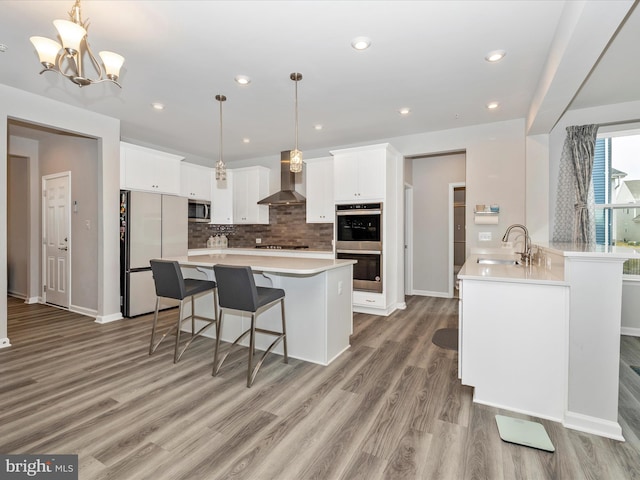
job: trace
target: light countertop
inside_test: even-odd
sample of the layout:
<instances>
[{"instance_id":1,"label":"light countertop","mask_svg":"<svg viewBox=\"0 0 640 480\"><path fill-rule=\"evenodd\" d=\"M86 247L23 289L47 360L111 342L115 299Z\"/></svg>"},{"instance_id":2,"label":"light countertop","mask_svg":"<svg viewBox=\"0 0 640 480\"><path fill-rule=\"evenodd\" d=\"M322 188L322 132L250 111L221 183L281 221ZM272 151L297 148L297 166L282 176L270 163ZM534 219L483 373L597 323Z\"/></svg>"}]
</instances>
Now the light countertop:
<instances>
[{"instance_id":1,"label":"light countertop","mask_svg":"<svg viewBox=\"0 0 640 480\"><path fill-rule=\"evenodd\" d=\"M218 254L204 254L165 258L169 260L176 260L183 266L206 267L210 268L217 264L241 266L249 266L255 271L290 274L295 275L311 275L337 268L345 267L357 263L353 260L309 258L294 256L281 256L249 255L220 253Z\"/></svg>"},{"instance_id":2,"label":"light countertop","mask_svg":"<svg viewBox=\"0 0 640 480\"><path fill-rule=\"evenodd\" d=\"M520 255L508 254L483 253L481 254L473 254L469 256L458 274L458 278L463 279L467 279L524 283L537 283L549 285L567 285L564 279L564 269L553 266L541 265L531 265L527 266L523 265L485 264L477 263L478 258L505 259L518 259Z\"/></svg>"},{"instance_id":3,"label":"light countertop","mask_svg":"<svg viewBox=\"0 0 640 480\"><path fill-rule=\"evenodd\" d=\"M231 254L263 256L273 256L298 257L315 258L330 259L335 258L334 252L330 250L298 249L277 249L255 248L245 247L247 248L221 248L209 248L189 249L188 255L217 254Z\"/></svg>"}]
</instances>

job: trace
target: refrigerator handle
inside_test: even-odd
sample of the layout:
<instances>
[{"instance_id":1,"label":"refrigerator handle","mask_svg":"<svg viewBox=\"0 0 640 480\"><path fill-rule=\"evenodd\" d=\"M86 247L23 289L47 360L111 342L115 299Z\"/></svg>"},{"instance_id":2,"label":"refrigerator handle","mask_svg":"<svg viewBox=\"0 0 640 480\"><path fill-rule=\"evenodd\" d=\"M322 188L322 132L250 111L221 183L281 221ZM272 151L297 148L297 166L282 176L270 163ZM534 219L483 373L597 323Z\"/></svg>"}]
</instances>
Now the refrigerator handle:
<instances>
[{"instance_id":1,"label":"refrigerator handle","mask_svg":"<svg viewBox=\"0 0 640 480\"><path fill-rule=\"evenodd\" d=\"M210 220L211 219L210 214L210 209L209 205L205 204L205 218Z\"/></svg>"}]
</instances>

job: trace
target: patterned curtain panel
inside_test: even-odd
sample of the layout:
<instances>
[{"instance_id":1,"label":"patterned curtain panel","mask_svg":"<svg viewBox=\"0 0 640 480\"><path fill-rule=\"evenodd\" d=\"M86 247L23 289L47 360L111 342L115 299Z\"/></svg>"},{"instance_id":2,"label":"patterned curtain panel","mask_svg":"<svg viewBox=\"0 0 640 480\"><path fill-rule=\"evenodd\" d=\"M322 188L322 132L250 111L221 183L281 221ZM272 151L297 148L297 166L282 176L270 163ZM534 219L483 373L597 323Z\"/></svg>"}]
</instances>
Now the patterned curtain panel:
<instances>
[{"instance_id":1,"label":"patterned curtain panel","mask_svg":"<svg viewBox=\"0 0 640 480\"><path fill-rule=\"evenodd\" d=\"M564 145L559 170L553 241L560 242L595 243L595 231L593 190L591 181L593 166L595 143L598 125L567 126L567 135Z\"/></svg>"}]
</instances>

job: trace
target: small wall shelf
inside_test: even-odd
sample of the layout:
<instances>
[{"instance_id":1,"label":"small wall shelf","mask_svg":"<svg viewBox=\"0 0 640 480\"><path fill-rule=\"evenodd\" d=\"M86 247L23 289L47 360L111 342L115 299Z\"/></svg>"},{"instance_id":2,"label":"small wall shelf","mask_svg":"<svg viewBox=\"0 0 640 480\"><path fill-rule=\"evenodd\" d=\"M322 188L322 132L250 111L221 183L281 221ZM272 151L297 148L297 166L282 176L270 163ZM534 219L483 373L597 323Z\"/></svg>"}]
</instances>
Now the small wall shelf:
<instances>
[{"instance_id":1,"label":"small wall shelf","mask_svg":"<svg viewBox=\"0 0 640 480\"><path fill-rule=\"evenodd\" d=\"M499 218L499 212L475 211L474 212L474 223L477 224L497 225Z\"/></svg>"}]
</instances>

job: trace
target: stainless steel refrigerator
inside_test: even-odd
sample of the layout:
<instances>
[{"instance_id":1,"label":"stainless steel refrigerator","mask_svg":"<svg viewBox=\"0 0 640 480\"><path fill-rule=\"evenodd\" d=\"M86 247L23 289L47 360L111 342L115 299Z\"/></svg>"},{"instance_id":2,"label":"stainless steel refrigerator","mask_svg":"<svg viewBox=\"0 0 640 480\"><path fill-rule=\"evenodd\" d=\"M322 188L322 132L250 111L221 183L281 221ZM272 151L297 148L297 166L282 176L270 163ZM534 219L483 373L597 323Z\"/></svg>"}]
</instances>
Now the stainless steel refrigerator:
<instances>
[{"instance_id":1,"label":"stainless steel refrigerator","mask_svg":"<svg viewBox=\"0 0 640 480\"><path fill-rule=\"evenodd\" d=\"M188 255L188 199L182 197L132 191L120 191L120 282L122 314L127 318L151 312L155 309L155 287L149 261L154 258Z\"/></svg>"}]
</instances>

